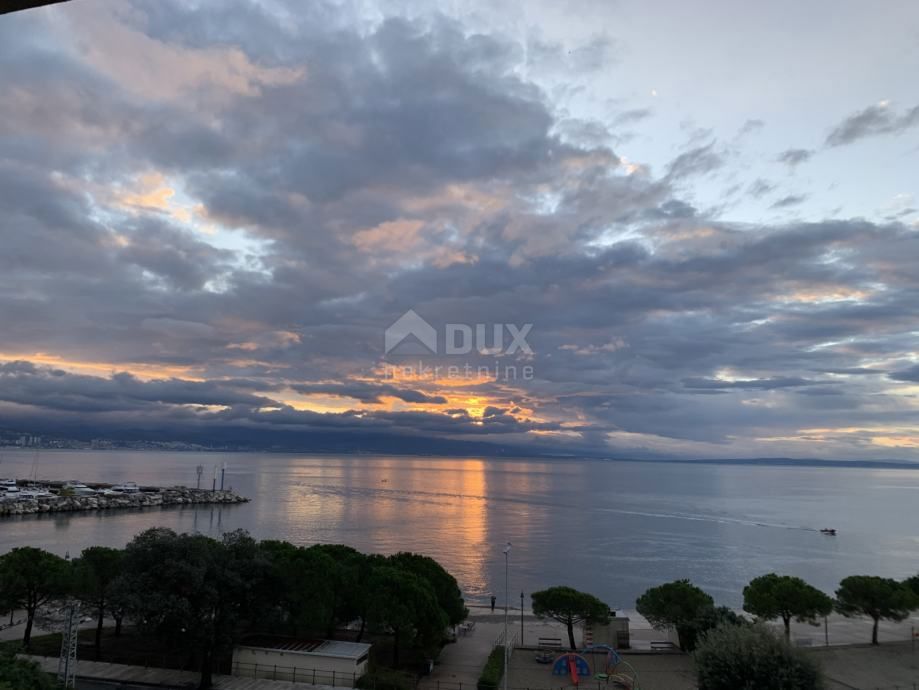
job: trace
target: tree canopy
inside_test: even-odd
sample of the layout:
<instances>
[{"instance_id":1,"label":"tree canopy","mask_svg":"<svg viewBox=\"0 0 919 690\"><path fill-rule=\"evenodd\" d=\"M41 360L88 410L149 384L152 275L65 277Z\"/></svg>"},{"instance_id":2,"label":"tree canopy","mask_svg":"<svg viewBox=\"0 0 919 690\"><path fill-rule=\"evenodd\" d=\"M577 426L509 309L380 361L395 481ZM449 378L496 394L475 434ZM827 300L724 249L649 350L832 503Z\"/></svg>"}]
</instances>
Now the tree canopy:
<instances>
[{"instance_id":1,"label":"tree canopy","mask_svg":"<svg viewBox=\"0 0 919 690\"><path fill-rule=\"evenodd\" d=\"M0 652L0 690L55 690L58 686L51 676L40 669L37 663L16 657L12 652L3 648Z\"/></svg>"},{"instance_id":2,"label":"tree canopy","mask_svg":"<svg viewBox=\"0 0 919 690\"><path fill-rule=\"evenodd\" d=\"M121 574L123 559L122 550L107 547L95 546L84 549L79 558L74 561L73 590L76 596L96 619L96 628L94 642L96 660L100 658L101 651L101 640L105 615L109 607L115 583Z\"/></svg>"},{"instance_id":3,"label":"tree canopy","mask_svg":"<svg viewBox=\"0 0 919 690\"><path fill-rule=\"evenodd\" d=\"M909 586L892 579L874 576L857 575L844 578L836 592L837 608L846 617L861 615L869 616L873 621L871 644L878 645L878 624L880 620L902 621L908 617L911 611L919 607L919 599Z\"/></svg>"},{"instance_id":4,"label":"tree canopy","mask_svg":"<svg viewBox=\"0 0 919 690\"><path fill-rule=\"evenodd\" d=\"M531 594L533 613L540 618L551 618L566 625L571 650L576 649L573 629L575 624L586 621L598 623L608 622L610 610L609 606L593 595L579 591L567 586L557 586Z\"/></svg>"},{"instance_id":5,"label":"tree canopy","mask_svg":"<svg viewBox=\"0 0 919 690\"><path fill-rule=\"evenodd\" d=\"M405 641L416 643L429 655L441 641L449 618L439 605L434 588L427 580L406 569L400 567L391 558L374 569L366 586L372 593L367 614L372 626L389 629L393 635L393 666L398 668L400 645Z\"/></svg>"},{"instance_id":6,"label":"tree canopy","mask_svg":"<svg viewBox=\"0 0 919 690\"><path fill-rule=\"evenodd\" d=\"M699 690L735 690L753 687L757 690L816 690L821 687L821 674L816 664L800 650L791 647L762 625L745 626L722 625L704 634L693 655L696 669Z\"/></svg>"},{"instance_id":7,"label":"tree canopy","mask_svg":"<svg viewBox=\"0 0 919 690\"><path fill-rule=\"evenodd\" d=\"M655 629L676 628L681 649L689 651L694 648L701 621L711 617L715 608L713 598L687 580L683 579L648 589L636 602L637 611L648 620Z\"/></svg>"},{"instance_id":8,"label":"tree canopy","mask_svg":"<svg viewBox=\"0 0 919 690\"><path fill-rule=\"evenodd\" d=\"M70 564L64 559L40 549L29 546L16 548L0 557L0 598L12 607L26 609L26 625L23 637L23 644L27 649L30 644L32 630L37 609L56 597L64 595L71 585L70 579L71 573Z\"/></svg>"},{"instance_id":9,"label":"tree canopy","mask_svg":"<svg viewBox=\"0 0 919 690\"><path fill-rule=\"evenodd\" d=\"M210 688L215 657L229 651L244 623L256 615L258 604L250 594L261 590L259 579L267 576L267 561L260 557L254 541L244 533L228 533L220 542L202 535L178 534L166 529L155 528L139 534L126 548L124 560L125 576L130 594L126 603L128 615L147 630L185 646L197 654L201 672L200 688Z\"/></svg>"},{"instance_id":10,"label":"tree canopy","mask_svg":"<svg viewBox=\"0 0 919 690\"><path fill-rule=\"evenodd\" d=\"M452 626L457 625L467 618L469 612L465 605L460 588L455 578L442 567L438 562L431 558L423 555L406 552L400 552L391 557L390 562L400 568L411 572L429 582L433 589L439 605L447 617L448 624Z\"/></svg>"},{"instance_id":11,"label":"tree canopy","mask_svg":"<svg viewBox=\"0 0 919 690\"><path fill-rule=\"evenodd\" d=\"M802 622L816 623L816 618L830 614L833 609L833 602L830 597L798 577L784 576L771 573L753 579L743 590L744 610L764 620L782 618L786 639L790 639L790 623L792 619Z\"/></svg>"},{"instance_id":12,"label":"tree canopy","mask_svg":"<svg viewBox=\"0 0 919 690\"><path fill-rule=\"evenodd\" d=\"M283 633L313 637L323 635L334 638L340 626L360 620L359 640L366 628L379 635L392 635L394 665L399 665L399 646L412 645L432 657L444 640L445 629L468 615L457 581L432 558L407 552L392 556L366 555L342 544L299 547L283 541L256 541L243 531L227 533L219 541L200 534L178 534L169 529L154 528L138 534L124 550L90 546L72 563L37 548L22 547L0 556L0 601L5 607L25 608L29 614L24 640L28 643L36 610L58 596L75 595L96 619L96 653L101 656L101 633L106 615L116 618L116 636L124 616L144 635L158 637L171 652L187 653L201 670L200 688L209 687L213 670L244 634L255 633Z\"/></svg>"}]
</instances>

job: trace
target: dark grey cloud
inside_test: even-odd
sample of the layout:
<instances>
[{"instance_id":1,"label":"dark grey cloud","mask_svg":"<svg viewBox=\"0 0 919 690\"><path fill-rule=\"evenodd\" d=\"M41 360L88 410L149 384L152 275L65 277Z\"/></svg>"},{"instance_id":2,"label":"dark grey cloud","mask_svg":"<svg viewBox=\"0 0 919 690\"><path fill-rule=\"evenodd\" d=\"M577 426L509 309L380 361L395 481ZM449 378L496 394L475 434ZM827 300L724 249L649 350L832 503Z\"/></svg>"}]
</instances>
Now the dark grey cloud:
<instances>
[{"instance_id":1,"label":"dark grey cloud","mask_svg":"<svg viewBox=\"0 0 919 690\"><path fill-rule=\"evenodd\" d=\"M890 379L898 381L919 382L919 364L899 371L891 372L888 376Z\"/></svg>"},{"instance_id":2,"label":"dark grey cloud","mask_svg":"<svg viewBox=\"0 0 919 690\"><path fill-rule=\"evenodd\" d=\"M898 114L887 102L870 106L847 117L833 128L826 138L826 145L832 147L847 145L865 138L887 134L898 134L919 124L919 104Z\"/></svg>"},{"instance_id":3,"label":"dark grey cloud","mask_svg":"<svg viewBox=\"0 0 919 690\"><path fill-rule=\"evenodd\" d=\"M748 188L748 191L751 196L758 199L768 194L776 188L775 185L764 179L758 178L751 183Z\"/></svg>"},{"instance_id":4,"label":"dark grey cloud","mask_svg":"<svg viewBox=\"0 0 919 690\"><path fill-rule=\"evenodd\" d=\"M791 148L780 153L777 157L778 161L787 165L793 169L799 165L808 161L813 157L814 153L811 149Z\"/></svg>"},{"instance_id":5,"label":"dark grey cloud","mask_svg":"<svg viewBox=\"0 0 919 690\"><path fill-rule=\"evenodd\" d=\"M789 194L775 201L770 208L779 209L787 208L798 205L807 200L808 195L804 194Z\"/></svg>"},{"instance_id":6,"label":"dark grey cloud","mask_svg":"<svg viewBox=\"0 0 919 690\"><path fill-rule=\"evenodd\" d=\"M715 141L695 147L679 155L668 164L666 171L667 179L678 180L699 175L703 175L713 172L724 165L724 157L715 150Z\"/></svg>"},{"instance_id":7,"label":"dark grey cloud","mask_svg":"<svg viewBox=\"0 0 919 690\"><path fill-rule=\"evenodd\" d=\"M743 136L762 129L765 127L765 122L760 119L752 118L745 121L738 132L738 136Z\"/></svg>"}]
</instances>

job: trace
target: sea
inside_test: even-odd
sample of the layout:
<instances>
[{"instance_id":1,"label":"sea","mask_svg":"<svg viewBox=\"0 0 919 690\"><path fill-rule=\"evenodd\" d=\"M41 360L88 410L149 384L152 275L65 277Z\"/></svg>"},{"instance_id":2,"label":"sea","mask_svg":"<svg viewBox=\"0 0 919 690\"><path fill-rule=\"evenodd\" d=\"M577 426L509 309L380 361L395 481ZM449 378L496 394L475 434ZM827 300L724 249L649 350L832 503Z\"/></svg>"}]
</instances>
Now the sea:
<instances>
[{"instance_id":1,"label":"sea","mask_svg":"<svg viewBox=\"0 0 919 690\"><path fill-rule=\"evenodd\" d=\"M190 452L0 450L0 476L158 485L212 486L215 480L252 499L250 503L228 506L171 507L0 518L0 553L27 544L74 557L88 545L124 546L140 531L156 526L216 536L241 528L258 538L283 539L299 545L340 542L366 552L412 551L432 556L454 574L470 603L487 603L492 595L515 606L531 592L562 583L594 594L616 609L632 609L637 596L650 586L685 577L711 594L719 604L739 608L745 583L768 571L799 576L830 594L847 574L871 574L901 578L919 573L919 470L854 467L772 466L558 459L508 459ZM836 537L820 534L825 526L837 529Z\"/></svg>"}]
</instances>

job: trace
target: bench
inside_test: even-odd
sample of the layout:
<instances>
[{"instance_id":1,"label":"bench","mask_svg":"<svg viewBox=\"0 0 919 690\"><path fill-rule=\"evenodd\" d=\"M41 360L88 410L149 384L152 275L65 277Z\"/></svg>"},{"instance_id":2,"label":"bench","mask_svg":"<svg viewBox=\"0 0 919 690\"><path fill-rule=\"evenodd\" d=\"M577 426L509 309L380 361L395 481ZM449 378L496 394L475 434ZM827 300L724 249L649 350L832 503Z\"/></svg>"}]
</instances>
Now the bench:
<instances>
[{"instance_id":1,"label":"bench","mask_svg":"<svg viewBox=\"0 0 919 690\"><path fill-rule=\"evenodd\" d=\"M669 651L674 650L677 648L675 644L671 642L667 641L651 641L650 646L653 651Z\"/></svg>"},{"instance_id":2,"label":"bench","mask_svg":"<svg viewBox=\"0 0 919 690\"><path fill-rule=\"evenodd\" d=\"M551 638L539 637L537 647L542 648L556 649L562 647L562 643L560 638Z\"/></svg>"}]
</instances>

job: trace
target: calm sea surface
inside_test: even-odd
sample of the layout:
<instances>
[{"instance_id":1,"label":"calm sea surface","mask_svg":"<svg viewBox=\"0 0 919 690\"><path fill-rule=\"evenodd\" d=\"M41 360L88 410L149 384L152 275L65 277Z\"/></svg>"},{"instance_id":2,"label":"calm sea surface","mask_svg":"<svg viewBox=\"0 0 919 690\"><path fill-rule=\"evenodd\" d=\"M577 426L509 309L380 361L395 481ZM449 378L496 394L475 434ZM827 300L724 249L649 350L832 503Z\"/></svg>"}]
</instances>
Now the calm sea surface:
<instances>
[{"instance_id":1,"label":"calm sea surface","mask_svg":"<svg viewBox=\"0 0 919 690\"><path fill-rule=\"evenodd\" d=\"M88 545L124 546L136 532L155 525L215 535L242 527L258 538L281 538L297 544L344 543L366 551L388 553L406 549L432 555L454 573L470 600L485 601L492 592L504 600L504 544L510 540L510 589L514 602L522 592L564 583L596 594L615 607L632 609L636 596L653 584L688 577L725 605L740 606L742 588L752 577L771 571L798 575L829 592L848 574L876 574L900 578L919 572L919 471L661 464L596 461L503 460L261 454L44 451L2 451L0 476L100 481L195 485L197 464L205 465L203 485L210 485L214 464L228 462L227 484L253 500L239 506L152 509L104 514L84 513L0 519L0 551L26 544L74 555ZM839 529L837 538L823 536L817 531L826 525Z\"/></svg>"}]
</instances>

